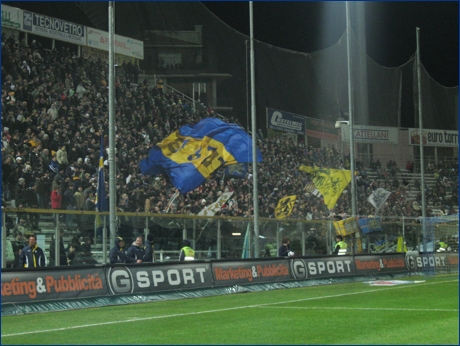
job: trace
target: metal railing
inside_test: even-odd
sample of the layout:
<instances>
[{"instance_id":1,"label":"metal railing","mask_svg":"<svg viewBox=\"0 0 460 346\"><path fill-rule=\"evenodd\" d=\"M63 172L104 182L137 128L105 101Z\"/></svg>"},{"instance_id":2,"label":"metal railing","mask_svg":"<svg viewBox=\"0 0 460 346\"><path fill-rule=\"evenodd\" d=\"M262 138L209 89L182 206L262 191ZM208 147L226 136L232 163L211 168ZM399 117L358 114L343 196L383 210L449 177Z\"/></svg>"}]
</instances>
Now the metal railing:
<instances>
[{"instance_id":1,"label":"metal railing","mask_svg":"<svg viewBox=\"0 0 460 346\"><path fill-rule=\"evenodd\" d=\"M331 220L280 220L265 218L259 218L259 239L254 239L253 220L239 217L209 217L189 215L136 213L118 212L118 228L116 236L108 230L108 213L74 211L4 208L2 215L2 268L7 265L5 254L7 240L15 244L14 234L18 229L26 236L33 233L38 236L38 244L44 251L50 263L50 254L54 254L54 263L59 263L59 242L55 242L54 249L50 249L52 238L57 239L60 229L64 230L63 240L66 249L74 237L80 242L87 236L91 241L91 256L94 263L109 263L109 253L114 244L115 236L124 237L127 248L134 240L137 235L145 236L150 233L154 234L155 261L178 260L182 239L190 239L196 252L196 259L231 259L275 256L284 236L290 237L292 250L299 256L311 256L332 254L334 248L336 231ZM451 251L458 251L458 215L443 223L441 217L435 227L431 227L428 234L423 235L420 218L404 218L383 222L383 231L359 235L353 234L346 237L350 253L395 252L398 237L402 235L409 250L418 250L422 244L431 244L433 252L436 240L451 241ZM254 253L254 241L259 241L260 253ZM16 226L19 219L24 219L29 224Z\"/></svg>"}]
</instances>

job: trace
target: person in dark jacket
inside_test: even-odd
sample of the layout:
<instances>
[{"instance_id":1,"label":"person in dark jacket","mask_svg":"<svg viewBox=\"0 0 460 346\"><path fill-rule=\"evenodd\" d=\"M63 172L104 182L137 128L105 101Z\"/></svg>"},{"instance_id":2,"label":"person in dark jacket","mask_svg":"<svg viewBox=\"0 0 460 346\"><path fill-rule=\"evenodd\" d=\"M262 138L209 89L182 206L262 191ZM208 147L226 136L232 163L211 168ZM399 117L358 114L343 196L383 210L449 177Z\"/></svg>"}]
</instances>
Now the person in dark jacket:
<instances>
[{"instance_id":1,"label":"person in dark jacket","mask_svg":"<svg viewBox=\"0 0 460 346\"><path fill-rule=\"evenodd\" d=\"M134 263L142 263L144 260L145 252L145 248L143 245L143 241L142 236L137 236L136 239L128 249L126 256L127 258L127 262Z\"/></svg>"},{"instance_id":2,"label":"person in dark jacket","mask_svg":"<svg viewBox=\"0 0 460 346\"><path fill-rule=\"evenodd\" d=\"M154 245L153 243L154 237L152 233L150 233L147 235L147 239L145 245L145 253L144 262L154 262Z\"/></svg>"},{"instance_id":3,"label":"person in dark jacket","mask_svg":"<svg viewBox=\"0 0 460 346\"><path fill-rule=\"evenodd\" d=\"M69 244L69 250L67 254L67 264L69 265L73 265L77 264L77 259L76 261L77 253L77 249L79 246L79 244L75 242L73 242Z\"/></svg>"},{"instance_id":4,"label":"person in dark jacket","mask_svg":"<svg viewBox=\"0 0 460 346\"><path fill-rule=\"evenodd\" d=\"M29 238L29 245L23 248L22 252L19 259L19 268L30 268L45 267L46 263L45 256L43 250L38 246L36 236L32 234Z\"/></svg>"},{"instance_id":5,"label":"person in dark jacket","mask_svg":"<svg viewBox=\"0 0 460 346\"><path fill-rule=\"evenodd\" d=\"M63 241L63 237L64 233L63 229L60 229L60 239L59 243L60 249L59 253L60 257L59 265L63 266L69 264L67 263L66 250ZM50 253L50 258L49 265L51 266L55 266L55 236L53 235L50 245L49 251Z\"/></svg>"},{"instance_id":6,"label":"person in dark jacket","mask_svg":"<svg viewBox=\"0 0 460 346\"><path fill-rule=\"evenodd\" d=\"M111 264L122 263L129 263L127 260L126 251L124 247L125 246L125 242L123 238L121 237L117 237L116 240L116 245L111 249L109 257L110 258L110 262Z\"/></svg>"},{"instance_id":7,"label":"person in dark jacket","mask_svg":"<svg viewBox=\"0 0 460 346\"><path fill-rule=\"evenodd\" d=\"M278 252L278 256L281 257L293 256L294 254L295 253L291 251L290 246L290 241L291 241L289 237L285 236L282 240L282 245L279 247Z\"/></svg>"}]
</instances>

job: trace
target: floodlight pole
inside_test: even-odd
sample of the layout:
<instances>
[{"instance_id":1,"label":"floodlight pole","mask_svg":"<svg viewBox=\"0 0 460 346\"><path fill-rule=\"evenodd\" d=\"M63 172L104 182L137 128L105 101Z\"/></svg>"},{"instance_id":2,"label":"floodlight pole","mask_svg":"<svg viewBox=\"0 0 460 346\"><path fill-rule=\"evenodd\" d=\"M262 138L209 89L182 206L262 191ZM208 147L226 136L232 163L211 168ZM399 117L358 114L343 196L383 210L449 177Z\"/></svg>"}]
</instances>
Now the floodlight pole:
<instances>
[{"instance_id":1,"label":"floodlight pole","mask_svg":"<svg viewBox=\"0 0 460 346\"><path fill-rule=\"evenodd\" d=\"M356 195L355 180L355 161L354 157L353 120L353 94L352 71L351 48L351 27L350 18L349 1L346 1L346 21L347 43L347 59L348 81L348 88L349 116L350 156L351 185L351 196L352 216L357 217Z\"/></svg>"},{"instance_id":2,"label":"floodlight pole","mask_svg":"<svg viewBox=\"0 0 460 346\"><path fill-rule=\"evenodd\" d=\"M252 151L253 183L253 202L254 238L254 258L259 258L259 218L258 195L257 153L257 139L256 118L255 95L255 83L254 60L254 49L253 26L253 2L249 1L250 23L250 61L251 83L251 112L252 134Z\"/></svg>"},{"instance_id":3,"label":"floodlight pole","mask_svg":"<svg viewBox=\"0 0 460 346\"><path fill-rule=\"evenodd\" d=\"M419 34L420 28L417 27L416 30L417 54L416 52L417 60L416 58L417 70L418 98L418 104L419 126L419 136L420 158L421 189L422 207L422 230L424 246L424 252L427 252L425 232L426 232L426 211L425 190L424 167L424 158L423 135L423 120L422 105L421 72L420 53Z\"/></svg>"},{"instance_id":4,"label":"floodlight pole","mask_svg":"<svg viewBox=\"0 0 460 346\"><path fill-rule=\"evenodd\" d=\"M109 1L108 11L109 27L109 83L108 82L109 90L109 145L108 152L109 174L109 205L110 227L110 247L114 245L117 232L117 227L116 204L117 200L116 185L116 179L115 142L115 83L114 62L115 26L114 20L115 16L115 4L113 1Z\"/></svg>"}]
</instances>

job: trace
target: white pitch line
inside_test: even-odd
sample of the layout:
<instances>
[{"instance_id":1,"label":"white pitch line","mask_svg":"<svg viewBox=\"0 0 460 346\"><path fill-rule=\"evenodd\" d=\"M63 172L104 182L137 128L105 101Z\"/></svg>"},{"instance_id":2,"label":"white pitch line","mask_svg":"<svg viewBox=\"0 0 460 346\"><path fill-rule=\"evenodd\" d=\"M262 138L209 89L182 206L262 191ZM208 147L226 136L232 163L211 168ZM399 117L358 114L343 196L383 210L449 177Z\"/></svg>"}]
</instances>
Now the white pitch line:
<instances>
[{"instance_id":1,"label":"white pitch line","mask_svg":"<svg viewBox=\"0 0 460 346\"><path fill-rule=\"evenodd\" d=\"M381 287L374 289L357 292L351 292L333 295L317 297L313 297L293 300L279 302L259 304L228 308L219 309L202 311L159 316L153 316L142 318L135 318L97 323L74 326L50 329L8 334L1 335L2 338L33 334L44 333L77 329L107 325L135 322L150 320L197 315L243 309L252 308L258 308L273 305L292 303L304 301L324 299L334 298L338 297L354 295L379 292L383 290L402 289L414 286L412 285L402 286ZM431 285L452 282L458 282L458 280L448 280L448 281L429 283L421 283L417 285Z\"/></svg>"},{"instance_id":2,"label":"white pitch line","mask_svg":"<svg viewBox=\"0 0 460 346\"><path fill-rule=\"evenodd\" d=\"M407 311L430 312L457 312L458 314L459 309L438 309L436 308L432 309L410 308L358 308L336 307L280 307L264 306L260 306L256 308L269 309L290 309L313 310L353 310L376 311L376 310L383 311Z\"/></svg>"}]
</instances>

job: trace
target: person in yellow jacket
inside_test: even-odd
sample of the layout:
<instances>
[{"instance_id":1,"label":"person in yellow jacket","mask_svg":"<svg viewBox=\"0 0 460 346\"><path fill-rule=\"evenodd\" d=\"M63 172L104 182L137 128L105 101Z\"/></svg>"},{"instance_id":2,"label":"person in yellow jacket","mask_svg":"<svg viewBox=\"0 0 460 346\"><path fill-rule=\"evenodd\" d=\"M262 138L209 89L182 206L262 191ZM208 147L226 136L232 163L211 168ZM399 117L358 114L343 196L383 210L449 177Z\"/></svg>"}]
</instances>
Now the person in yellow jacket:
<instances>
[{"instance_id":1,"label":"person in yellow jacket","mask_svg":"<svg viewBox=\"0 0 460 346\"><path fill-rule=\"evenodd\" d=\"M439 247L437 251L438 252L442 252L446 251L448 247L447 243L443 242L444 241L439 241L438 243Z\"/></svg>"},{"instance_id":2,"label":"person in yellow jacket","mask_svg":"<svg viewBox=\"0 0 460 346\"><path fill-rule=\"evenodd\" d=\"M347 243L342 239L344 238L340 235L337 235L336 238L336 244L335 249L333 253L337 255L345 255L347 247Z\"/></svg>"},{"instance_id":3,"label":"person in yellow jacket","mask_svg":"<svg viewBox=\"0 0 460 346\"><path fill-rule=\"evenodd\" d=\"M183 246L180 252L179 260L182 261L187 261L194 260L194 250L190 247L191 243L190 241L185 239L184 241L183 239Z\"/></svg>"}]
</instances>

